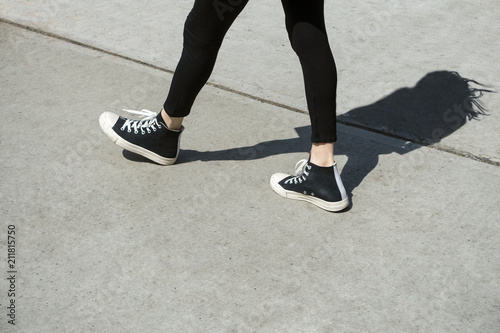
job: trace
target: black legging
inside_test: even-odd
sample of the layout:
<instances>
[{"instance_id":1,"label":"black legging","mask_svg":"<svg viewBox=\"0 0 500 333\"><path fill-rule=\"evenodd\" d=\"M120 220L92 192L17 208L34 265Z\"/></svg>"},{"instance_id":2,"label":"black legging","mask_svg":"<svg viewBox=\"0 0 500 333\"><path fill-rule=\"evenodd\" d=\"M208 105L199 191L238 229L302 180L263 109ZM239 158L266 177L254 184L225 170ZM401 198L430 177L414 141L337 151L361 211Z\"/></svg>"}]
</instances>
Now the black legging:
<instances>
[{"instance_id":1,"label":"black legging","mask_svg":"<svg viewBox=\"0 0 500 333\"><path fill-rule=\"evenodd\" d=\"M311 141L315 143L336 142L336 97L337 75L335 63L328 41L324 20L324 0L281 0L286 16L286 26L292 47L298 56L302 67L305 85L307 104L311 121L312 133ZM236 18L246 5L249 0L196 0L193 8L187 18L184 29L184 42L182 55L175 71L168 96L164 104L164 109L170 117L184 117L188 115L196 97L211 75L220 46L227 31Z\"/></svg>"}]
</instances>

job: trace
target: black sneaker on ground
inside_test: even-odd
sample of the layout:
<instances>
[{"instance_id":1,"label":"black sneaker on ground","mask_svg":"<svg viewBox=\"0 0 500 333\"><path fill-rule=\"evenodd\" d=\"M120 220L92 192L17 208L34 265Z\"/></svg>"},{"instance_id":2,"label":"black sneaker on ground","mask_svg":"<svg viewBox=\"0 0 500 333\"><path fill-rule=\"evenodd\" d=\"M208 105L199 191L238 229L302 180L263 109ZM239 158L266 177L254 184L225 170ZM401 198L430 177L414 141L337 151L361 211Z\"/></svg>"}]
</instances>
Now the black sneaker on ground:
<instances>
[{"instance_id":1,"label":"black sneaker on ground","mask_svg":"<svg viewBox=\"0 0 500 333\"><path fill-rule=\"evenodd\" d=\"M138 111L128 110L123 110L138 115L141 119L137 120L125 118L110 112L105 112L100 116L99 121L101 127L105 134L115 143L122 148L143 156L161 165L170 165L175 163L179 153L180 136L185 127L178 131L170 130L164 122L160 114L147 110Z\"/></svg>"},{"instance_id":2,"label":"black sneaker on ground","mask_svg":"<svg viewBox=\"0 0 500 333\"><path fill-rule=\"evenodd\" d=\"M277 173L272 176L270 182L272 189L281 196L287 198L306 201L328 211L340 211L346 208L350 203L338 171L336 163L330 167L320 167L306 160L300 160L296 166L296 176L292 176L282 173Z\"/></svg>"}]
</instances>

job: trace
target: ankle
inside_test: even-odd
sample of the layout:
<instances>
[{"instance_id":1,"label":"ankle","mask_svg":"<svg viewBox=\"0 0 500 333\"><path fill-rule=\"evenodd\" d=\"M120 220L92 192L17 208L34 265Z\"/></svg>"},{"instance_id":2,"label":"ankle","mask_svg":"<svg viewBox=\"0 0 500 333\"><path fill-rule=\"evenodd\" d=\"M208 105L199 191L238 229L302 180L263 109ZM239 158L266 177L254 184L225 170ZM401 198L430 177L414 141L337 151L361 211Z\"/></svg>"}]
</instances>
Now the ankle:
<instances>
[{"instance_id":1,"label":"ankle","mask_svg":"<svg viewBox=\"0 0 500 333\"><path fill-rule=\"evenodd\" d=\"M176 131L180 130L182 126L182 123L184 118L182 117L170 117L166 112L164 109L162 109L161 114L163 120L169 129Z\"/></svg>"},{"instance_id":2,"label":"ankle","mask_svg":"<svg viewBox=\"0 0 500 333\"><path fill-rule=\"evenodd\" d=\"M335 163L334 158L333 147L333 143L313 143L310 154L310 162L318 166L325 167L330 167Z\"/></svg>"}]
</instances>

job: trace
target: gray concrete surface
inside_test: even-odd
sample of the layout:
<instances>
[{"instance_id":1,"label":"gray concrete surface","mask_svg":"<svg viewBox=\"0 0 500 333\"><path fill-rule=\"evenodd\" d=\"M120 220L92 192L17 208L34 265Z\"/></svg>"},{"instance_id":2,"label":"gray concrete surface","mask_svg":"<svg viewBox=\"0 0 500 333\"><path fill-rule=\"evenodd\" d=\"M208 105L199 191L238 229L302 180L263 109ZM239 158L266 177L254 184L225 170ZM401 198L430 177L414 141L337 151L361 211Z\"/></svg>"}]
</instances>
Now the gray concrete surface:
<instances>
[{"instance_id":1,"label":"gray concrete surface","mask_svg":"<svg viewBox=\"0 0 500 333\"><path fill-rule=\"evenodd\" d=\"M383 0L357 3L341 3L327 1L325 9L328 29L339 72L338 114L344 114L356 108L369 106L403 88L412 88L429 73L437 71L456 71L464 77L476 80L481 83L499 87L500 67L495 65L494 60L500 52L500 27L497 20L500 5L494 0L478 1L442 0L413 3L401 0ZM65 37L174 71L181 50L183 22L192 5L192 1L88 1L76 3L65 0L48 0L35 3L25 0L0 0L0 12L2 18ZM305 111L302 76L298 62L289 45L284 27L284 20L280 1L269 1L264 5L257 1L249 3L230 31L221 52L211 82ZM490 116L480 121L474 121L452 135L438 141L442 146L500 162L500 137L492 134L500 132L498 111ZM494 111L500 102L500 94L488 94L482 100Z\"/></svg>"},{"instance_id":2,"label":"gray concrete surface","mask_svg":"<svg viewBox=\"0 0 500 333\"><path fill-rule=\"evenodd\" d=\"M159 109L172 76L167 72L5 23L0 23L0 72L1 152L0 195L2 211L0 247L2 260L0 331L38 332L498 332L500 328L499 204L498 130L497 93L483 96L491 115L468 123L438 141L433 149L391 137L411 133L409 126L394 134L394 128L378 128L387 135L340 124L336 152L342 175L353 202L348 211L332 215L305 203L287 201L273 193L267 182L271 173L291 170L296 161L307 156L308 116L265 101L304 109L299 72L277 18L280 4L250 4L229 36L212 82L263 99L258 100L209 85L203 90L186 125L179 164L163 168L118 149L101 132L96 121L101 112L125 108ZM341 78L339 95L344 122L357 115L369 125L375 101L411 102L423 96L415 94L406 99L391 94L403 87L412 87L429 72L457 70L461 75L492 85L498 78L493 55L498 53L494 2L441 1L411 4L391 2L352 4L336 11L329 3L331 39L359 41L337 51ZM179 51L179 28L191 2L167 3L117 2L73 4L67 1L0 1L1 18L172 70ZM16 225L16 327L7 323L9 275L5 260L8 225ZM355 40L357 26L376 35ZM374 18L386 8L396 11L379 22ZM486 158L479 162L466 155Z\"/></svg>"}]
</instances>

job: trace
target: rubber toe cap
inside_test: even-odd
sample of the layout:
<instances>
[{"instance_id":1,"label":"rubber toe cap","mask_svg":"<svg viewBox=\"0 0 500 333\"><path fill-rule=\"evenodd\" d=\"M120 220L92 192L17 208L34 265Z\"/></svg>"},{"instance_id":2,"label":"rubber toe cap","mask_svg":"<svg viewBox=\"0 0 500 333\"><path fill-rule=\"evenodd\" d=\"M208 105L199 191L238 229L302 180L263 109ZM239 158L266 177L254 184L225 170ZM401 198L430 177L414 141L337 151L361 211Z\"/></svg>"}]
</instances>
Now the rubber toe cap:
<instances>
[{"instance_id":1,"label":"rubber toe cap","mask_svg":"<svg viewBox=\"0 0 500 333\"><path fill-rule=\"evenodd\" d=\"M101 114L100 118L100 122L101 126L105 126L109 128L113 127L119 118L119 116L118 115L111 112L105 112Z\"/></svg>"}]
</instances>

